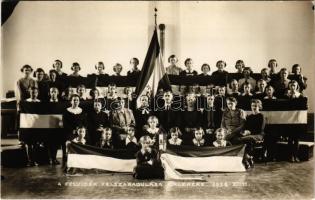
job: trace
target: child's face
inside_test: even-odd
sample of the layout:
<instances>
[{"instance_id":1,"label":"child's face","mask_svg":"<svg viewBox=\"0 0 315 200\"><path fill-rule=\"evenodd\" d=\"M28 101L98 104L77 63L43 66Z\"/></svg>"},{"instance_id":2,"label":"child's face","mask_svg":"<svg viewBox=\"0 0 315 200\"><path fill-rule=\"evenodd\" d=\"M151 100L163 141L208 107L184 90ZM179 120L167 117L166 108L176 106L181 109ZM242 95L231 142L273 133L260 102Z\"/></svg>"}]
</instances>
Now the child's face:
<instances>
[{"instance_id":1,"label":"child's face","mask_svg":"<svg viewBox=\"0 0 315 200\"><path fill-rule=\"evenodd\" d=\"M76 73L78 73L80 71L80 67L76 65L76 66L73 67L74 70L72 70Z\"/></svg>"},{"instance_id":2,"label":"child's face","mask_svg":"<svg viewBox=\"0 0 315 200\"><path fill-rule=\"evenodd\" d=\"M268 77L268 72L265 68L265 70L262 70L261 73L262 78L264 78Z\"/></svg>"},{"instance_id":3,"label":"child's face","mask_svg":"<svg viewBox=\"0 0 315 200\"><path fill-rule=\"evenodd\" d=\"M225 135L223 130L221 130L217 132L216 137L217 140L224 140L224 135Z\"/></svg>"},{"instance_id":4,"label":"child's face","mask_svg":"<svg viewBox=\"0 0 315 200\"><path fill-rule=\"evenodd\" d=\"M148 149L149 148L151 144L150 141L146 141L142 143L141 144L143 149Z\"/></svg>"},{"instance_id":5,"label":"child's face","mask_svg":"<svg viewBox=\"0 0 315 200\"><path fill-rule=\"evenodd\" d=\"M290 90L295 91L298 89L298 84L295 82L291 83L289 85Z\"/></svg>"},{"instance_id":6,"label":"child's face","mask_svg":"<svg viewBox=\"0 0 315 200\"><path fill-rule=\"evenodd\" d=\"M98 112L101 111L102 105L100 102L95 102L94 105L94 110Z\"/></svg>"},{"instance_id":7,"label":"child's face","mask_svg":"<svg viewBox=\"0 0 315 200\"><path fill-rule=\"evenodd\" d=\"M171 135L172 140L173 139L177 139L178 137L178 133L176 132L172 132Z\"/></svg>"},{"instance_id":8,"label":"child's face","mask_svg":"<svg viewBox=\"0 0 315 200\"><path fill-rule=\"evenodd\" d=\"M121 66L117 66L117 64L114 68L114 72L116 72L116 74L120 74L122 70L122 67Z\"/></svg>"},{"instance_id":9,"label":"child's face","mask_svg":"<svg viewBox=\"0 0 315 200\"><path fill-rule=\"evenodd\" d=\"M163 97L166 103L170 103L172 101L173 95L169 92L165 92L167 93L164 93Z\"/></svg>"},{"instance_id":10,"label":"child's face","mask_svg":"<svg viewBox=\"0 0 315 200\"><path fill-rule=\"evenodd\" d=\"M274 71L275 70L277 66L277 62L276 61L272 61L270 64L270 69Z\"/></svg>"},{"instance_id":11,"label":"child's face","mask_svg":"<svg viewBox=\"0 0 315 200\"><path fill-rule=\"evenodd\" d=\"M97 70L99 73L103 73L104 67L102 64L98 64L97 69Z\"/></svg>"},{"instance_id":12,"label":"child's face","mask_svg":"<svg viewBox=\"0 0 315 200\"><path fill-rule=\"evenodd\" d=\"M273 96L273 89L269 87L267 88L266 89L266 94L269 96Z\"/></svg>"},{"instance_id":13,"label":"child's face","mask_svg":"<svg viewBox=\"0 0 315 200\"><path fill-rule=\"evenodd\" d=\"M234 90L238 90L238 86L239 86L238 82L235 80L231 82L231 88Z\"/></svg>"},{"instance_id":14,"label":"child's face","mask_svg":"<svg viewBox=\"0 0 315 200\"><path fill-rule=\"evenodd\" d=\"M301 68L302 67L298 66L294 68L293 71L294 74L301 74Z\"/></svg>"},{"instance_id":15,"label":"child's face","mask_svg":"<svg viewBox=\"0 0 315 200\"><path fill-rule=\"evenodd\" d=\"M57 74L53 72L50 74L52 80L55 80L57 78Z\"/></svg>"},{"instance_id":16,"label":"child's face","mask_svg":"<svg viewBox=\"0 0 315 200\"><path fill-rule=\"evenodd\" d=\"M148 106L148 97L146 96L142 96L140 99L140 103L142 107L144 107Z\"/></svg>"},{"instance_id":17,"label":"child's face","mask_svg":"<svg viewBox=\"0 0 315 200\"><path fill-rule=\"evenodd\" d=\"M217 67L219 71L223 71L223 70L225 66L223 62L219 62L217 65Z\"/></svg>"},{"instance_id":18,"label":"child's face","mask_svg":"<svg viewBox=\"0 0 315 200\"><path fill-rule=\"evenodd\" d=\"M227 100L227 106L230 110L234 110L236 107L236 102L231 101Z\"/></svg>"},{"instance_id":19,"label":"child's face","mask_svg":"<svg viewBox=\"0 0 315 200\"><path fill-rule=\"evenodd\" d=\"M135 59L131 59L130 62L130 66L133 68L137 68L137 61L136 63Z\"/></svg>"},{"instance_id":20,"label":"child's face","mask_svg":"<svg viewBox=\"0 0 315 200\"><path fill-rule=\"evenodd\" d=\"M248 92L249 94L251 89L250 85L244 85L244 93L248 94Z\"/></svg>"},{"instance_id":21,"label":"child's face","mask_svg":"<svg viewBox=\"0 0 315 200\"><path fill-rule=\"evenodd\" d=\"M132 93L132 89L130 87L126 87L125 90L125 92L127 95Z\"/></svg>"},{"instance_id":22,"label":"child's face","mask_svg":"<svg viewBox=\"0 0 315 200\"><path fill-rule=\"evenodd\" d=\"M110 94L112 95L116 93L116 87L114 86L109 86L109 90L108 88Z\"/></svg>"},{"instance_id":23,"label":"child's face","mask_svg":"<svg viewBox=\"0 0 315 200\"><path fill-rule=\"evenodd\" d=\"M264 91L265 87L266 89L267 83L264 81L260 81L258 85L260 90L260 91Z\"/></svg>"},{"instance_id":24,"label":"child's face","mask_svg":"<svg viewBox=\"0 0 315 200\"><path fill-rule=\"evenodd\" d=\"M99 97L99 91L97 90L93 90L92 95L92 97L96 99L97 98Z\"/></svg>"},{"instance_id":25,"label":"child's face","mask_svg":"<svg viewBox=\"0 0 315 200\"><path fill-rule=\"evenodd\" d=\"M149 126L152 128L158 127L157 126L157 120L153 119L150 119L148 122Z\"/></svg>"},{"instance_id":26,"label":"child's face","mask_svg":"<svg viewBox=\"0 0 315 200\"><path fill-rule=\"evenodd\" d=\"M60 62L59 61L55 61L54 64L55 69L58 71L60 71L62 67Z\"/></svg>"},{"instance_id":27,"label":"child's face","mask_svg":"<svg viewBox=\"0 0 315 200\"><path fill-rule=\"evenodd\" d=\"M81 138L84 138L86 134L86 132L85 128L80 128L80 130L79 128L77 132L78 134Z\"/></svg>"},{"instance_id":28,"label":"child's face","mask_svg":"<svg viewBox=\"0 0 315 200\"><path fill-rule=\"evenodd\" d=\"M77 107L79 106L80 101L79 97L73 97L71 101L72 106Z\"/></svg>"},{"instance_id":29,"label":"child's face","mask_svg":"<svg viewBox=\"0 0 315 200\"><path fill-rule=\"evenodd\" d=\"M203 66L202 70L204 74L206 74L210 72L210 70L208 66Z\"/></svg>"},{"instance_id":30,"label":"child's face","mask_svg":"<svg viewBox=\"0 0 315 200\"><path fill-rule=\"evenodd\" d=\"M219 95L224 96L225 94L225 88L221 87L218 89Z\"/></svg>"},{"instance_id":31,"label":"child's face","mask_svg":"<svg viewBox=\"0 0 315 200\"><path fill-rule=\"evenodd\" d=\"M24 67L23 72L26 76L30 76L32 71L30 68L25 68Z\"/></svg>"},{"instance_id":32,"label":"child's face","mask_svg":"<svg viewBox=\"0 0 315 200\"><path fill-rule=\"evenodd\" d=\"M123 99L118 102L118 107L119 109L123 109L125 106L125 101Z\"/></svg>"},{"instance_id":33,"label":"child's face","mask_svg":"<svg viewBox=\"0 0 315 200\"><path fill-rule=\"evenodd\" d=\"M36 77L38 78L36 79L40 81L44 79L44 74L45 76L44 72L37 72Z\"/></svg>"},{"instance_id":34,"label":"child's face","mask_svg":"<svg viewBox=\"0 0 315 200\"><path fill-rule=\"evenodd\" d=\"M213 105L215 97L212 95L210 96L208 96L207 99L207 104L209 105Z\"/></svg>"},{"instance_id":35,"label":"child's face","mask_svg":"<svg viewBox=\"0 0 315 200\"><path fill-rule=\"evenodd\" d=\"M59 94L58 89L54 88L51 88L50 91L50 96L54 99L56 99L58 96L58 92Z\"/></svg>"},{"instance_id":36,"label":"child's face","mask_svg":"<svg viewBox=\"0 0 315 200\"><path fill-rule=\"evenodd\" d=\"M192 60L188 60L186 63L186 68L189 70L191 70L193 66L193 61Z\"/></svg>"},{"instance_id":37,"label":"child's face","mask_svg":"<svg viewBox=\"0 0 315 200\"><path fill-rule=\"evenodd\" d=\"M243 73L244 77L249 77L250 75L250 70L244 70Z\"/></svg>"},{"instance_id":38,"label":"child's face","mask_svg":"<svg viewBox=\"0 0 315 200\"><path fill-rule=\"evenodd\" d=\"M128 128L127 133L130 137L132 137L136 134L135 133L134 129Z\"/></svg>"},{"instance_id":39,"label":"child's face","mask_svg":"<svg viewBox=\"0 0 315 200\"><path fill-rule=\"evenodd\" d=\"M175 57L171 57L173 58L170 58L170 61L171 65L175 65L177 63L177 59Z\"/></svg>"},{"instance_id":40,"label":"child's face","mask_svg":"<svg viewBox=\"0 0 315 200\"><path fill-rule=\"evenodd\" d=\"M238 72L242 72L243 71L243 67L242 63L236 63L235 68L236 68Z\"/></svg>"},{"instance_id":41,"label":"child's face","mask_svg":"<svg viewBox=\"0 0 315 200\"><path fill-rule=\"evenodd\" d=\"M74 88L68 88L69 94L69 96L73 95L75 92Z\"/></svg>"},{"instance_id":42,"label":"child's face","mask_svg":"<svg viewBox=\"0 0 315 200\"><path fill-rule=\"evenodd\" d=\"M254 111L259 111L259 107L258 103L251 103L251 110Z\"/></svg>"},{"instance_id":43,"label":"child's face","mask_svg":"<svg viewBox=\"0 0 315 200\"><path fill-rule=\"evenodd\" d=\"M112 135L112 132L107 130L105 130L102 132L101 139L106 140L107 140L111 139Z\"/></svg>"},{"instance_id":44,"label":"child's face","mask_svg":"<svg viewBox=\"0 0 315 200\"><path fill-rule=\"evenodd\" d=\"M36 99L37 98L39 93L38 89L35 89L31 90L30 94L31 98Z\"/></svg>"},{"instance_id":45,"label":"child's face","mask_svg":"<svg viewBox=\"0 0 315 200\"><path fill-rule=\"evenodd\" d=\"M196 100L194 96L190 94L188 95L187 95L186 99L187 103L189 106L193 106L194 105Z\"/></svg>"},{"instance_id":46,"label":"child's face","mask_svg":"<svg viewBox=\"0 0 315 200\"><path fill-rule=\"evenodd\" d=\"M201 131L195 131L195 139L200 140L202 139L203 135Z\"/></svg>"},{"instance_id":47,"label":"child's face","mask_svg":"<svg viewBox=\"0 0 315 200\"><path fill-rule=\"evenodd\" d=\"M280 74L281 78L283 79L287 79L288 76L288 72L286 71L282 71Z\"/></svg>"},{"instance_id":48,"label":"child's face","mask_svg":"<svg viewBox=\"0 0 315 200\"><path fill-rule=\"evenodd\" d=\"M84 87L79 87L78 89L78 93L81 97L82 96L85 94L86 90Z\"/></svg>"}]
</instances>

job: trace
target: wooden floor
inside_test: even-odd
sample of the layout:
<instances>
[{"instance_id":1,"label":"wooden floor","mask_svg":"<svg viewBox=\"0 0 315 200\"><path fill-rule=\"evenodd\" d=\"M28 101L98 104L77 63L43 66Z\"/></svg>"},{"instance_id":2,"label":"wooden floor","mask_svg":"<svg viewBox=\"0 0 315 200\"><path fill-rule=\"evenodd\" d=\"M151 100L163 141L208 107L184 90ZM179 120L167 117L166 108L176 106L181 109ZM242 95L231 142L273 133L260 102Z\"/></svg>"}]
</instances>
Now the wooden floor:
<instances>
[{"instance_id":1,"label":"wooden floor","mask_svg":"<svg viewBox=\"0 0 315 200\"><path fill-rule=\"evenodd\" d=\"M310 199L314 198L314 167L313 160L294 164L286 162L276 162L264 164L256 164L255 168L245 173L219 173L207 174L207 182L200 182L150 181L142 181L134 180L130 174L99 174L76 176L66 176L62 171L60 166L41 166L15 169L9 168L2 168L1 171L4 178L1 185L1 198L106 198L126 198L130 199L135 198L162 198L166 199L173 198L181 198L234 199Z\"/></svg>"}]
</instances>

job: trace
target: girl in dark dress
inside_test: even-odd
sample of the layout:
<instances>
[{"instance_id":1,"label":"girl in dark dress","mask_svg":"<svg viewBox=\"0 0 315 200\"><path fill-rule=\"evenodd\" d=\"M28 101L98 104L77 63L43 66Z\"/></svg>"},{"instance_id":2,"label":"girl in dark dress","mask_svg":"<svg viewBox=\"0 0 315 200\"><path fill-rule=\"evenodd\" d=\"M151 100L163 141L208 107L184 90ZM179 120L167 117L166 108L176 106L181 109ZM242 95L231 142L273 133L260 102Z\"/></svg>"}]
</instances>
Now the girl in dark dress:
<instances>
[{"instance_id":1,"label":"girl in dark dress","mask_svg":"<svg viewBox=\"0 0 315 200\"><path fill-rule=\"evenodd\" d=\"M197 71L196 71L192 69L193 67L193 60L191 58L187 58L184 63L186 68L187 69L182 71L178 74L181 76L194 76L198 75Z\"/></svg>"},{"instance_id":2,"label":"girl in dark dress","mask_svg":"<svg viewBox=\"0 0 315 200\"><path fill-rule=\"evenodd\" d=\"M47 79L46 75L43 69L42 68L38 68L34 73L34 77L36 77L36 81L35 84L37 87L39 91L39 95L38 98L43 102L48 102L49 98L48 96L49 94L49 83Z\"/></svg>"},{"instance_id":3,"label":"girl in dark dress","mask_svg":"<svg viewBox=\"0 0 315 200\"><path fill-rule=\"evenodd\" d=\"M212 74L212 75L214 78L216 83L215 84L215 85L224 86L227 84L228 76L228 72L223 69L226 67L226 62L222 60L218 60L220 61L217 61L216 66L218 70L214 71Z\"/></svg>"},{"instance_id":4,"label":"girl in dark dress","mask_svg":"<svg viewBox=\"0 0 315 200\"><path fill-rule=\"evenodd\" d=\"M49 88L54 87L58 88L59 92L59 97L61 97L61 95L65 88L65 86L62 80L60 79L58 79L58 72L55 70L51 70L50 69L49 74L50 79L48 83L49 84Z\"/></svg>"},{"instance_id":5,"label":"girl in dark dress","mask_svg":"<svg viewBox=\"0 0 315 200\"><path fill-rule=\"evenodd\" d=\"M192 139L195 128L201 126L202 124L202 116L201 112L196 110L196 98L194 94L195 93L189 93L186 97L186 107L184 111L180 113L180 121L181 123L180 128L184 131L183 136L183 142L186 143Z\"/></svg>"},{"instance_id":6,"label":"girl in dark dress","mask_svg":"<svg viewBox=\"0 0 315 200\"><path fill-rule=\"evenodd\" d=\"M294 64L292 67L292 75L291 73L288 77L290 80L294 80L298 82L299 87L299 91L301 92L306 89L307 85L306 80L307 82L307 78L301 73L301 69L302 70L299 64Z\"/></svg>"},{"instance_id":7,"label":"girl in dark dress","mask_svg":"<svg viewBox=\"0 0 315 200\"><path fill-rule=\"evenodd\" d=\"M170 139L168 139L168 144L171 145L181 145L182 143L182 139L179 138L183 135L182 134L179 128L177 127L172 127L169 132L170 136Z\"/></svg>"},{"instance_id":8,"label":"girl in dark dress","mask_svg":"<svg viewBox=\"0 0 315 200\"><path fill-rule=\"evenodd\" d=\"M164 179L164 170L161 164L158 151L151 147L152 142L150 136L142 136L140 139L141 149L136 154L137 165L134 169L133 177L137 179Z\"/></svg>"},{"instance_id":9,"label":"girl in dark dress","mask_svg":"<svg viewBox=\"0 0 315 200\"><path fill-rule=\"evenodd\" d=\"M134 78L136 78L136 80L139 76L141 71L139 70L137 66L139 65L139 59L134 57L135 58L131 58L130 62L131 70L130 69L127 73L127 76Z\"/></svg>"},{"instance_id":10,"label":"girl in dark dress","mask_svg":"<svg viewBox=\"0 0 315 200\"><path fill-rule=\"evenodd\" d=\"M74 72L68 76L77 77L82 77L79 72L80 72L81 68L79 63L75 62L74 62L71 67L71 70Z\"/></svg>"},{"instance_id":11,"label":"girl in dark dress","mask_svg":"<svg viewBox=\"0 0 315 200\"><path fill-rule=\"evenodd\" d=\"M101 148L108 149L114 149L113 139L112 136L112 132L111 128L106 127L101 129L99 141L96 144L96 146Z\"/></svg>"},{"instance_id":12,"label":"girl in dark dress","mask_svg":"<svg viewBox=\"0 0 315 200\"><path fill-rule=\"evenodd\" d=\"M102 130L103 127L108 127L110 123L109 124L109 119L108 114L102 111L102 102L97 100L93 103L94 110L89 113L88 112L88 117L87 121L88 123L89 137L89 141L91 145L95 145L96 142L99 141L100 134Z\"/></svg>"},{"instance_id":13,"label":"girl in dark dress","mask_svg":"<svg viewBox=\"0 0 315 200\"><path fill-rule=\"evenodd\" d=\"M70 100L71 106L67 108L63 114L63 125L65 133L64 136L62 143L63 157L64 162L66 158L66 146L65 144L67 140L71 140L77 136L76 132L76 128L80 126L85 126L86 128L87 120L86 113L84 113L82 108L79 107L80 101L80 99L78 95L75 94L71 96Z\"/></svg>"},{"instance_id":14,"label":"girl in dark dress","mask_svg":"<svg viewBox=\"0 0 315 200\"><path fill-rule=\"evenodd\" d=\"M58 75L58 78L61 78L63 81L63 78L67 76L67 74L63 72L62 72L61 68L62 70L63 65L62 61L57 59L58 60L55 60L53 65L53 69L57 71Z\"/></svg>"},{"instance_id":15,"label":"girl in dark dress","mask_svg":"<svg viewBox=\"0 0 315 200\"><path fill-rule=\"evenodd\" d=\"M211 71L210 65L206 63L204 63L201 67L201 69L202 73L198 76L210 76L211 75L210 71Z\"/></svg>"}]
</instances>

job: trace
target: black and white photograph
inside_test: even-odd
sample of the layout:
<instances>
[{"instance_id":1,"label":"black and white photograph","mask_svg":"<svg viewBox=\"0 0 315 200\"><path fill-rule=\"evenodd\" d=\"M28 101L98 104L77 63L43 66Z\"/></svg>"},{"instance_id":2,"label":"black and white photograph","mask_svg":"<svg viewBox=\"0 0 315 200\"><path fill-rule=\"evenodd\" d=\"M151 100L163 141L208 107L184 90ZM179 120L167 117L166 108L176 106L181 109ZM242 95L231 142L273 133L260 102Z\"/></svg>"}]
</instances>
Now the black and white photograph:
<instances>
[{"instance_id":1,"label":"black and white photograph","mask_svg":"<svg viewBox=\"0 0 315 200\"><path fill-rule=\"evenodd\" d=\"M1 199L232 199L314 199L314 138L315 34L314 1L32 1L2 0L1 5L1 166Z\"/></svg>"}]
</instances>

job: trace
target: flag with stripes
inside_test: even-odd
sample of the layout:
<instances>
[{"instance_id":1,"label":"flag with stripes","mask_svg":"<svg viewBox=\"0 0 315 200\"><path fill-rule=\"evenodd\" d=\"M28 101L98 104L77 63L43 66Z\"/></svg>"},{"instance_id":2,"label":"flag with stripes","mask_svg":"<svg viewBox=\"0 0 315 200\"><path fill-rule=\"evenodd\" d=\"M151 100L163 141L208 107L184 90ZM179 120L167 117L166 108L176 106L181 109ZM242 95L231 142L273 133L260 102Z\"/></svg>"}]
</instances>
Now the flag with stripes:
<instances>
[{"instance_id":1,"label":"flag with stripes","mask_svg":"<svg viewBox=\"0 0 315 200\"><path fill-rule=\"evenodd\" d=\"M129 151L125 149L104 149L92 146L75 143L71 142L68 146L68 154L67 167L70 168L91 169L95 169L102 170L110 172L119 172L132 173L134 168L136 165L135 153Z\"/></svg>"},{"instance_id":2,"label":"flag with stripes","mask_svg":"<svg viewBox=\"0 0 315 200\"><path fill-rule=\"evenodd\" d=\"M138 97L142 96L146 92L146 88L150 88L151 89L151 93L154 97L159 89L167 90L171 90L171 87L170 82L163 65L162 52L161 54L156 27L155 29L144 61L139 80L138 80L135 93Z\"/></svg>"},{"instance_id":3,"label":"flag with stripes","mask_svg":"<svg viewBox=\"0 0 315 200\"><path fill-rule=\"evenodd\" d=\"M38 141L45 141L53 139L58 140L61 136L62 138L64 133L63 131L62 116L68 104L64 103L58 103L42 102L38 103L34 102L20 102L19 127L19 139L23 141L29 141L27 140Z\"/></svg>"}]
</instances>

